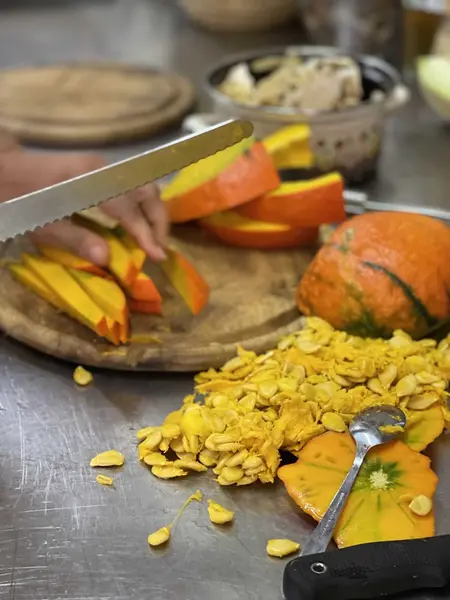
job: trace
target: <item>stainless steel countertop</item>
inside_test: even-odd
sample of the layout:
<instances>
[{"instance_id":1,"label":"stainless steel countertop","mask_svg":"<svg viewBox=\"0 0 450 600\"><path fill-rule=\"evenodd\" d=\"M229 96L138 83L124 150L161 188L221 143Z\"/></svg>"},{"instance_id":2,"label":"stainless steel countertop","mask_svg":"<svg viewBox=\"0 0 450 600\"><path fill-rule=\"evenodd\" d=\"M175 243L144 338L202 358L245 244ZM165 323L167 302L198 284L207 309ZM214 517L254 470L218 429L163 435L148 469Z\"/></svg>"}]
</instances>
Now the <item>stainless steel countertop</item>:
<instances>
[{"instance_id":1,"label":"stainless steel countertop","mask_svg":"<svg viewBox=\"0 0 450 600\"><path fill-rule=\"evenodd\" d=\"M183 396L191 390L192 379L188 376L96 373L93 386L79 390L72 381L72 367L28 350L7 339L1 339L0 352L0 597L12 600L46 599L133 600L281 600L281 577L285 562L265 557L265 543L271 537L291 537L303 543L313 526L299 515L279 485L245 489L221 489L207 476L199 475L174 483L157 481L137 462L133 432L143 425L159 423L165 414L179 406ZM0 67L61 60L102 58L170 66L200 82L203 71L226 53L262 45L301 41L297 28L260 36L211 35L191 27L167 0L124 0L113 2L66 2L59 8L27 8L0 11ZM406 110L390 121L379 181L372 193L381 200L421 203L450 208L449 132L416 98ZM234 527L222 531L209 524L204 505L191 504L176 527L171 545L156 553L147 547L147 534L171 521L187 496L198 488L238 512ZM113 447L124 451L128 460L113 489L99 487L87 463L96 452ZM441 478L437 499L438 531L450 533L450 518L443 512L450 488L448 439L434 447L434 464ZM142 143L105 152L111 158L128 155L152 144Z\"/></svg>"}]
</instances>

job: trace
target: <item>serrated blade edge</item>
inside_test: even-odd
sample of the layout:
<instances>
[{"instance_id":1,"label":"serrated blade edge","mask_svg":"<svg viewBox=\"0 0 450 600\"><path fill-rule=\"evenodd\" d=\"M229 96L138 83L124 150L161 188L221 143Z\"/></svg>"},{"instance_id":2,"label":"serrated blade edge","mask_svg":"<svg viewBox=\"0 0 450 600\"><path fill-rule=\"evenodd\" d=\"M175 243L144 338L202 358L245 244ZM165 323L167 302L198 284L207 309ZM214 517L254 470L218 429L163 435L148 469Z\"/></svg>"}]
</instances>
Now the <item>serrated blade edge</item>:
<instances>
[{"instance_id":1,"label":"serrated blade edge","mask_svg":"<svg viewBox=\"0 0 450 600\"><path fill-rule=\"evenodd\" d=\"M5 202L0 205L0 241L6 240L99 204L177 171L231 146L252 135L253 127L249 121L234 120L222 123L206 131L188 136L135 156L69 180Z\"/></svg>"}]
</instances>

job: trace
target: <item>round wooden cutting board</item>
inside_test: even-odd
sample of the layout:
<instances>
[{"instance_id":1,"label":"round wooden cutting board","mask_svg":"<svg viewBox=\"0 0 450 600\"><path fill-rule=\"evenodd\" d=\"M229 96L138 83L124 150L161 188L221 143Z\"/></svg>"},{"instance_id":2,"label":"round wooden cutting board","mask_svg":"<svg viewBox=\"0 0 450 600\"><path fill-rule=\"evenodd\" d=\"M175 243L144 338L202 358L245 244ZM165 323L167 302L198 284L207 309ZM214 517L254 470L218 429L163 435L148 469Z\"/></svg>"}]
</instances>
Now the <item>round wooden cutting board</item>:
<instances>
[{"instance_id":1,"label":"round wooden cutting board","mask_svg":"<svg viewBox=\"0 0 450 600\"><path fill-rule=\"evenodd\" d=\"M295 305L295 287L313 255L313 250L264 252L227 247L214 241L204 232L196 228L180 228L173 242L190 257L211 288L209 305L196 318L192 315L156 265L149 265L147 271L153 278L163 298L163 317L144 315L132 315L131 326L133 336L156 335L162 343L135 343L117 348L100 339L88 329L67 316L59 313L43 300L14 280L5 266L0 267L0 326L8 335L42 352L79 364L123 370L194 371L220 366L235 355L237 344L260 353L274 346L279 338L301 328L302 318ZM1 246L0 259L19 256L22 250L33 250L25 238L18 238Z\"/></svg>"},{"instance_id":2,"label":"round wooden cutting board","mask_svg":"<svg viewBox=\"0 0 450 600\"><path fill-rule=\"evenodd\" d=\"M180 119L191 108L195 97L193 87L189 81L178 75L159 71L155 69L134 67L120 64L82 63L0 71L0 126L24 141L57 145L80 145L113 143L150 135Z\"/></svg>"}]
</instances>

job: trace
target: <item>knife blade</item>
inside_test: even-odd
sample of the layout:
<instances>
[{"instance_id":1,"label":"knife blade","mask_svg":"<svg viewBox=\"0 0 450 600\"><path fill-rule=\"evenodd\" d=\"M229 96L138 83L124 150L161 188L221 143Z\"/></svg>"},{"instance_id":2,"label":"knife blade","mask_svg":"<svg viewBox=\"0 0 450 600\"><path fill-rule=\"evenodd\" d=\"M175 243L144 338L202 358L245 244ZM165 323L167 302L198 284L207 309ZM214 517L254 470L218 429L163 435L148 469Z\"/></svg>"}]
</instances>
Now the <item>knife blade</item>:
<instances>
[{"instance_id":1,"label":"knife blade","mask_svg":"<svg viewBox=\"0 0 450 600\"><path fill-rule=\"evenodd\" d=\"M450 534L430 538L402 541L371 543L313 555L299 557L291 561L285 569L283 581L283 590L286 600L368 600L401 593L442 588L450 584Z\"/></svg>"},{"instance_id":2,"label":"knife blade","mask_svg":"<svg viewBox=\"0 0 450 600\"><path fill-rule=\"evenodd\" d=\"M252 135L253 127L249 121L239 120L231 120L210 128L206 131L187 136L154 149L58 184L0 203L0 241L4 241L15 236L89 208L167 175L227 148Z\"/></svg>"}]
</instances>

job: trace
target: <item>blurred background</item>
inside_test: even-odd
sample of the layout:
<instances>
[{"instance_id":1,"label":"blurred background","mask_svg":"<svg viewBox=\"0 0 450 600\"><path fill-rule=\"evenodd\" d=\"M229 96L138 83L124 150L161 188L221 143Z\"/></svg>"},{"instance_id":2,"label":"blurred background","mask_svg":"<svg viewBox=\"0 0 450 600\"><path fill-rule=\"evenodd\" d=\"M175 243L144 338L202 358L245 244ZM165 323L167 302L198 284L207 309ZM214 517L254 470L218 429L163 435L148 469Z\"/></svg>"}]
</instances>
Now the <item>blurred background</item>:
<instances>
[{"instance_id":1,"label":"blurred background","mask_svg":"<svg viewBox=\"0 0 450 600\"><path fill-rule=\"evenodd\" d=\"M0 0L0 128L9 130L26 144L46 148L100 147L104 155L111 159L133 154L176 135L186 113L214 110L213 93L207 91L207 75L220 63L237 53L254 53L266 48L299 45L335 45L340 53L356 56L362 53L383 59L403 77L413 99L403 107L387 124L377 185L373 189L374 198L412 196L409 184L411 165L421 164L423 190L417 182L422 195L433 195L438 205L445 201L441 183L443 172L432 158L422 159L424 144L441 156L448 143L448 130L445 124L450 118L449 71L440 64L427 69L433 83L421 94L416 83L418 58L432 54L450 56L450 5L446 0L230 0ZM141 85L119 76L100 93L95 76L83 77L79 73L67 83L67 71L48 73L36 68L46 65L66 66L72 62L82 63L87 70L92 63L112 63L156 69L160 74L138 93L131 88ZM108 125L102 108L92 108L106 92L116 100ZM137 102L141 113L152 114L152 123L141 124L131 109ZM120 134L107 134L126 112L131 120L129 127L122 122ZM168 72L178 74L183 81L163 81L160 76ZM436 81L441 81L442 93L434 89ZM91 111L89 124L81 121Z\"/></svg>"}]
</instances>

